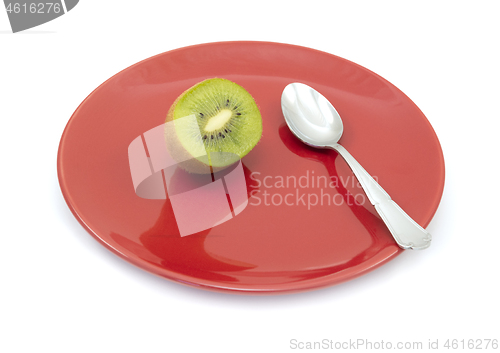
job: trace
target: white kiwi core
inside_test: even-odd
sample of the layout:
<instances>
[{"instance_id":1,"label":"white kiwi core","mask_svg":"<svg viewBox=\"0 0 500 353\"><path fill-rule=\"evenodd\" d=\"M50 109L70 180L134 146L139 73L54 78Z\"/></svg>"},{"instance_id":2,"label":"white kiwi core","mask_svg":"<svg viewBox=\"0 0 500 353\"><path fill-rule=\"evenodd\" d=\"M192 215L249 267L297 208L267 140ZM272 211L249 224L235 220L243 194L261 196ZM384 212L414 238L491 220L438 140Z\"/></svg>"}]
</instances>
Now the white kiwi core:
<instances>
[{"instance_id":1,"label":"white kiwi core","mask_svg":"<svg viewBox=\"0 0 500 353\"><path fill-rule=\"evenodd\" d=\"M212 132L216 130L220 129L229 121L232 116L232 111L227 109L223 109L216 114L216 115L211 118L210 118L205 127L205 131L208 132Z\"/></svg>"}]
</instances>

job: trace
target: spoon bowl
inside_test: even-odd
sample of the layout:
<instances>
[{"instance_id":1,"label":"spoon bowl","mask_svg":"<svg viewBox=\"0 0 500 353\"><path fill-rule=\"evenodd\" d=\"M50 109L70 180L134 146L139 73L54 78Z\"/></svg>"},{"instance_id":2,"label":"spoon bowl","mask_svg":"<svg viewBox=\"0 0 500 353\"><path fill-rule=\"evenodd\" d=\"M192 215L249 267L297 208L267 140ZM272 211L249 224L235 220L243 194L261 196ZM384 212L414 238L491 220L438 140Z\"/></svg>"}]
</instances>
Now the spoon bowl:
<instances>
[{"instance_id":1,"label":"spoon bowl","mask_svg":"<svg viewBox=\"0 0 500 353\"><path fill-rule=\"evenodd\" d=\"M291 83L283 91L281 103L284 116L289 127L293 134L305 143L311 146L319 148L325 148L338 142L342 135L343 131L343 125L341 117L336 110L325 97L305 84L299 83Z\"/></svg>"},{"instance_id":2,"label":"spoon bowl","mask_svg":"<svg viewBox=\"0 0 500 353\"><path fill-rule=\"evenodd\" d=\"M331 148L335 150L344 158L363 188L368 198L385 223L398 246L404 249L425 249L430 245L431 235L419 225L393 201L387 193L356 160L345 148L338 143L343 133L343 125L341 117L331 103L322 95L311 87L301 83L291 83L285 87L281 99L282 111L288 126L294 135L307 145L318 148Z\"/></svg>"}]
</instances>

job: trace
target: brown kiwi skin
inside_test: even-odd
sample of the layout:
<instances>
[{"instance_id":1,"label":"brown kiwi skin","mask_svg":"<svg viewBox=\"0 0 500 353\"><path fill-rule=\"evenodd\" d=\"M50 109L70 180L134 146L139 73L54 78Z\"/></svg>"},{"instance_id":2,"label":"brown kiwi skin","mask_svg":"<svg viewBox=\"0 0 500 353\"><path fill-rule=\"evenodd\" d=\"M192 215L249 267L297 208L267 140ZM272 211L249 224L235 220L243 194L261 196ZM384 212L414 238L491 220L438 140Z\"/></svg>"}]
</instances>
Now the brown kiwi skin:
<instances>
[{"instance_id":1,"label":"brown kiwi skin","mask_svg":"<svg viewBox=\"0 0 500 353\"><path fill-rule=\"evenodd\" d=\"M222 167L212 167L200 161L191 155L182 145L174 129L170 128L165 128L165 138L167 149L174 160L179 161L178 165L189 173L198 174L206 174L215 173L229 167L233 164ZM204 80L192 86L184 91L174 102L169 109L166 118L165 124L173 121L173 115L177 104L182 97L189 91L196 86L207 80Z\"/></svg>"}]
</instances>

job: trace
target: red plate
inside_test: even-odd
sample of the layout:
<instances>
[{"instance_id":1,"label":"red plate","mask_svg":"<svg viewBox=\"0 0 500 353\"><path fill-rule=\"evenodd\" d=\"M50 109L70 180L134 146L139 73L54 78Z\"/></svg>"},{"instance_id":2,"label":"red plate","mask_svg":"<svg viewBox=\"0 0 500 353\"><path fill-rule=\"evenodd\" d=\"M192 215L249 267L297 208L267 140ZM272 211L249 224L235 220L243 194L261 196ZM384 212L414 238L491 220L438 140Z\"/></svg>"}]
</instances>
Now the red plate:
<instances>
[{"instance_id":1,"label":"red plate","mask_svg":"<svg viewBox=\"0 0 500 353\"><path fill-rule=\"evenodd\" d=\"M223 42L193 46L164 53L142 61L113 76L88 96L73 114L62 136L58 157L58 172L61 189L70 209L85 229L110 250L133 264L162 277L201 288L239 293L280 293L307 290L335 284L361 275L383 264L402 252L364 195L347 165L334 151L309 148L297 140L288 130L281 111L280 100L284 87L291 82L300 82L310 85L329 99L339 112L344 122L344 135L340 141L379 182L398 204L423 227L427 226L437 209L444 186L444 161L439 141L427 119L411 100L389 82L363 67L330 54L298 46L263 42ZM222 77L239 83L252 94L260 108L263 119L263 136L258 145L242 160L249 202L244 211L221 225L181 238L170 199L147 199L139 197L134 190L127 150L132 141L145 132L162 124L169 107L178 95L197 82L210 77Z\"/></svg>"}]
</instances>

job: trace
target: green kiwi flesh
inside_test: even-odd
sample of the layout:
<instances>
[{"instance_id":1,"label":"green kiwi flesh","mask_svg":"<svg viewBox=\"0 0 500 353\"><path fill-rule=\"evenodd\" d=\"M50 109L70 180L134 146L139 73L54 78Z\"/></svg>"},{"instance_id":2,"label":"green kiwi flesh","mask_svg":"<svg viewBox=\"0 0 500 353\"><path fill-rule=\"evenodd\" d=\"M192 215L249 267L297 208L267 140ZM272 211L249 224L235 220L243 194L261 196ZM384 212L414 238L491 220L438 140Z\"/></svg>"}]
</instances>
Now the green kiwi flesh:
<instances>
[{"instance_id":1,"label":"green kiwi flesh","mask_svg":"<svg viewBox=\"0 0 500 353\"><path fill-rule=\"evenodd\" d=\"M229 80L218 78L214 78L200 82L183 93L172 106L167 117L167 122L173 121L178 142L182 145L183 149L203 164L222 169L236 162L250 152L261 138L262 132L262 121L260 112L254 99L243 87ZM188 165L188 171L198 172L194 169L190 170Z\"/></svg>"}]
</instances>

